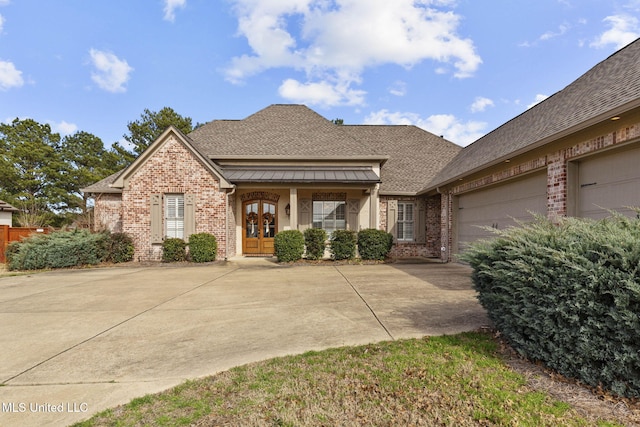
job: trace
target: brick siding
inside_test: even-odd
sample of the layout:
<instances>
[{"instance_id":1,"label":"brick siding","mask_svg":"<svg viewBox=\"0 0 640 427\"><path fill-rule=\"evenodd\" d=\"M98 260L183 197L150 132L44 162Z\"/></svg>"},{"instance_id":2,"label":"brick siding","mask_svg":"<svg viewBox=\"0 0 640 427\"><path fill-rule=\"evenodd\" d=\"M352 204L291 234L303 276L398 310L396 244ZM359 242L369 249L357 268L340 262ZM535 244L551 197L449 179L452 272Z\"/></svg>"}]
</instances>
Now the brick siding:
<instances>
[{"instance_id":1,"label":"brick siding","mask_svg":"<svg viewBox=\"0 0 640 427\"><path fill-rule=\"evenodd\" d=\"M100 231L107 230L111 232L122 232L122 195L120 194L103 193L95 197L93 213L94 217L94 231Z\"/></svg>"},{"instance_id":2,"label":"brick siding","mask_svg":"<svg viewBox=\"0 0 640 427\"><path fill-rule=\"evenodd\" d=\"M138 261L147 260L159 260L161 256L161 245L151 243L151 223L150 200L152 194L157 193L163 194L178 193L195 195L195 233L207 232L215 235L218 243L218 259L224 259L226 252L226 240L225 217L227 212L225 192L220 190L218 181L192 154L181 142L171 135L129 178L127 188L123 189L122 197L123 205L127 207L123 212L123 231L132 237L135 248L134 259Z\"/></svg>"}]
</instances>

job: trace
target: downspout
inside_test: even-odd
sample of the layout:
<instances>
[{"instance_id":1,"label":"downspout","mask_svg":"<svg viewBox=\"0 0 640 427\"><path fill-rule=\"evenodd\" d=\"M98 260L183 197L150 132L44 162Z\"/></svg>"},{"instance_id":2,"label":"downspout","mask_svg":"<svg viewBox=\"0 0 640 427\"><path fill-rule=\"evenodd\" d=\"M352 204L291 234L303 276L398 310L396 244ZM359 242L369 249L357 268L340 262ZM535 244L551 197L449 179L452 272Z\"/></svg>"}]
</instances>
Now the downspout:
<instances>
[{"instance_id":1,"label":"downspout","mask_svg":"<svg viewBox=\"0 0 640 427\"><path fill-rule=\"evenodd\" d=\"M229 239L228 220L229 198L230 195L234 195L235 192L237 188L234 184L231 192L225 192L225 200L226 204L225 215L225 261L229 260L228 259L229 247Z\"/></svg>"}]
</instances>

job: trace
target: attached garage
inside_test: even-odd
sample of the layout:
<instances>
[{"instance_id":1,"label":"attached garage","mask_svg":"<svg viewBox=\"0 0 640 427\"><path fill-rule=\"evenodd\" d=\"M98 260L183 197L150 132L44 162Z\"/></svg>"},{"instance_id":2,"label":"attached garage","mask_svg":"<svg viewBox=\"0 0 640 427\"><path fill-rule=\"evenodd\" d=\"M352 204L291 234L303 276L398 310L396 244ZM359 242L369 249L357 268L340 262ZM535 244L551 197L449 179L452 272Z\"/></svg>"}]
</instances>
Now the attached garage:
<instances>
[{"instance_id":1,"label":"attached garage","mask_svg":"<svg viewBox=\"0 0 640 427\"><path fill-rule=\"evenodd\" d=\"M577 216L596 219L604 218L610 215L606 209L614 210L632 217L636 216L636 212L627 207L632 206L640 206L640 148L629 149L612 151L600 156L585 159L577 163L578 182L576 186L577 198Z\"/></svg>"},{"instance_id":2,"label":"attached garage","mask_svg":"<svg viewBox=\"0 0 640 427\"><path fill-rule=\"evenodd\" d=\"M547 179L546 170L500 185L494 186L481 190L463 194L458 197L457 210L457 246L458 252L463 251L472 242L481 238L491 237L493 233L478 227L483 226L500 229L516 225L515 220L526 221L532 218L530 212L539 213L546 216L547 208Z\"/></svg>"}]
</instances>

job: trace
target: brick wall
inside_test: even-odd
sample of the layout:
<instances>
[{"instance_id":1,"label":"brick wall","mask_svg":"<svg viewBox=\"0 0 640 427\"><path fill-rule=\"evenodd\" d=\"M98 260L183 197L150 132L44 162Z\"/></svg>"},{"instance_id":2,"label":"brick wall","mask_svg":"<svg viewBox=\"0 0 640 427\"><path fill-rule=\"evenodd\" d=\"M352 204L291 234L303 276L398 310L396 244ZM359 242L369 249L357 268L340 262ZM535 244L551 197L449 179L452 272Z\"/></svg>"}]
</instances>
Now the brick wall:
<instances>
[{"instance_id":1,"label":"brick wall","mask_svg":"<svg viewBox=\"0 0 640 427\"><path fill-rule=\"evenodd\" d=\"M99 231L108 230L112 232L122 232L122 195L120 194L103 193L95 197L95 201L93 213L94 217L94 230Z\"/></svg>"},{"instance_id":2,"label":"brick wall","mask_svg":"<svg viewBox=\"0 0 640 427\"><path fill-rule=\"evenodd\" d=\"M444 261L451 261L451 247L453 243L453 197L459 193L482 188L488 185L504 181L541 168L546 168L547 176L547 217L552 220L567 215L567 203L570 196L568 192L567 168L568 162L586 155L595 154L613 146L625 143L640 137L640 123L625 126L609 133L597 136L577 143L562 149L550 149L546 155L525 162L513 164L506 168L499 171L465 183L451 187L442 198L441 209L441 242L447 242L446 249L441 256Z\"/></svg>"},{"instance_id":3,"label":"brick wall","mask_svg":"<svg viewBox=\"0 0 640 427\"><path fill-rule=\"evenodd\" d=\"M226 237L225 220L227 213L225 192L219 190L219 183L215 178L192 154L184 145L171 135L134 173L128 180L128 187L123 190L122 198L123 206L123 231L133 238L135 249L134 260L159 260L161 256L161 245L151 243L150 198L153 193L167 194L172 193L195 194L195 233L206 232L215 235L218 243L218 259L224 259L226 252Z\"/></svg>"},{"instance_id":4,"label":"brick wall","mask_svg":"<svg viewBox=\"0 0 640 427\"><path fill-rule=\"evenodd\" d=\"M440 195L425 199L413 197L393 196L380 196L379 211L380 224L378 228L387 231L387 206L389 200L410 201L426 204L425 218L426 230L426 243L402 242L396 242L391 251L390 256L399 258L423 256L424 257L440 257Z\"/></svg>"}]
</instances>

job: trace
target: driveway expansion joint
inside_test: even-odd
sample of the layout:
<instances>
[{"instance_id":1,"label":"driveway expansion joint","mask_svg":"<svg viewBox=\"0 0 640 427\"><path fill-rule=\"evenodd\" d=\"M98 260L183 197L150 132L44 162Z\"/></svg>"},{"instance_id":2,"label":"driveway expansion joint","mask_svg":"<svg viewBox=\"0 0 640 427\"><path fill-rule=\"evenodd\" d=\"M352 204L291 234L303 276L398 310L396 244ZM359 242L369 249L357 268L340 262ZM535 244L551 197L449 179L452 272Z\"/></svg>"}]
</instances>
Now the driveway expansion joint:
<instances>
[{"instance_id":1,"label":"driveway expansion joint","mask_svg":"<svg viewBox=\"0 0 640 427\"><path fill-rule=\"evenodd\" d=\"M353 283L343 274L337 266L333 266L336 270L344 279L349 285L356 294L362 301L366 306L378 323L384 330L391 340L395 341L394 337L387 328L377 314L361 294L357 289Z\"/></svg>"}]
</instances>

